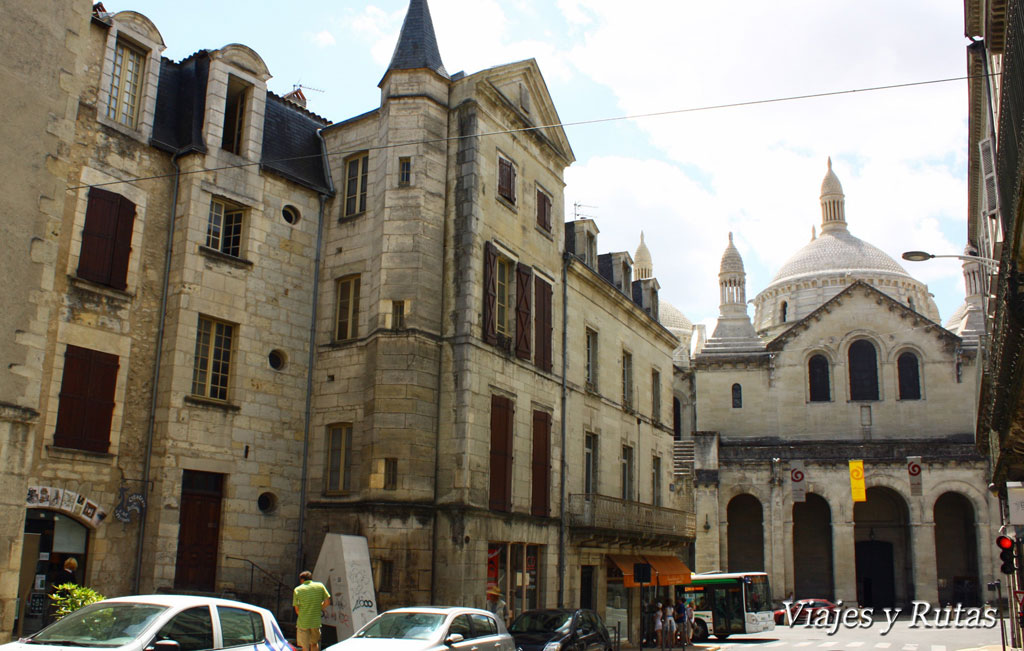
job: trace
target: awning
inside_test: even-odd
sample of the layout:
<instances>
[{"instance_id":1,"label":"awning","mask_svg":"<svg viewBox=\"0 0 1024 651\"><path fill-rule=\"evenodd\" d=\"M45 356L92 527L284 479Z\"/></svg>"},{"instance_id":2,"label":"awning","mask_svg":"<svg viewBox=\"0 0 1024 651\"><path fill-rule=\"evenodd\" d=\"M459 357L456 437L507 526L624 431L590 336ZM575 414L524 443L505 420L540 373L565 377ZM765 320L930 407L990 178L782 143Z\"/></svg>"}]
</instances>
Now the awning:
<instances>
[{"instance_id":1,"label":"awning","mask_svg":"<svg viewBox=\"0 0 1024 651\"><path fill-rule=\"evenodd\" d=\"M623 585L628 588L639 587L642 584L636 583L633 579L635 563L646 563L645 559L639 556L633 555L611 555L607 555L623 573ZM644 583L648 586L652 583ZM654 573L652 570L652 580Z\"/></svg>"},{"instance_id":2,"label":"awning","mask_svg":"<svg viewBox=\"0 0 1024 651\"><path fill-rule=\"evenodd\" d=\"M674 556L663 556L645 555L645 559L652 566L652 581L659 586L685 585L691 583L691 571L684 563Z\"/></svg>"}]
</instances>

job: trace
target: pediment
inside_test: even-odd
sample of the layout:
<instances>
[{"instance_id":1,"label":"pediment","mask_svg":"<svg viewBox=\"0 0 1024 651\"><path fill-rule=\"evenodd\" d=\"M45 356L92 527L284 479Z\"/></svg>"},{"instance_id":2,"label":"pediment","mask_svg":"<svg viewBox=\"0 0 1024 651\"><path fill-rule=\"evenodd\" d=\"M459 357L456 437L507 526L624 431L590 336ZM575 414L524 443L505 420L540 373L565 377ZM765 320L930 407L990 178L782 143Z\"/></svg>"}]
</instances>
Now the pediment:
<instances>
[{"instance_id":1,"label":"pediment","mask_svg":"<svg viewBox=\"0 0 1024 651\"><path fill-rule=\"evenodd\" d=\"M236 43L225 46L213 54L219 58L265 82L272 76L260 55L247 46Z\"/></svg>"}]
</instances>

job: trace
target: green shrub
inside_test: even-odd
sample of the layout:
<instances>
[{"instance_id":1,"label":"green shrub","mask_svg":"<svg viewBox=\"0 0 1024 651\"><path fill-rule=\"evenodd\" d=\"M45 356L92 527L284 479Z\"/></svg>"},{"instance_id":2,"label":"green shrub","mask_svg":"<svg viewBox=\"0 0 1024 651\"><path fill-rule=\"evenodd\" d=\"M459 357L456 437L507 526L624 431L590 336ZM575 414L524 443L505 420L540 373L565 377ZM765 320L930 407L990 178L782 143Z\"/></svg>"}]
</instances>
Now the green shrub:
<instances>
[{"instance_id":1,"label":"green shrub","mask_svg":"<svg viewBox=\"0 0 1024 651\"><path fill-rule=\"evenodd\" d=\"M54 591L50 596L55 608L55 619L60 619L66 615L77 610L82 607L92 603L104 600L105 596L88 587L70 583L55 586Z\"/></svg>"}]
</instances>

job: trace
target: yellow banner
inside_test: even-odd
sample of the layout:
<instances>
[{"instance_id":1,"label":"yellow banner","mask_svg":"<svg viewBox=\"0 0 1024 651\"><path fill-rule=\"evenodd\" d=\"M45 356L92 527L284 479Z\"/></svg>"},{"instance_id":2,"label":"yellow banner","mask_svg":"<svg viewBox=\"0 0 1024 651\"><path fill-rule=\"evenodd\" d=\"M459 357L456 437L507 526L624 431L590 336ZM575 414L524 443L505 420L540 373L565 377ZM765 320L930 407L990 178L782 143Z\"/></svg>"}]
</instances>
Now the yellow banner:
<instances>
[{"instance_id":1,"label":"yellow banner","mask_svg":"<svg viewBox=\"0 0 1024 651\"><path fill-rule=\"evenodd\" d=\"M862 460L849 460L849 469L852 500L855 502L866 502L863 462Z\"/></svg>"}]
</instances>

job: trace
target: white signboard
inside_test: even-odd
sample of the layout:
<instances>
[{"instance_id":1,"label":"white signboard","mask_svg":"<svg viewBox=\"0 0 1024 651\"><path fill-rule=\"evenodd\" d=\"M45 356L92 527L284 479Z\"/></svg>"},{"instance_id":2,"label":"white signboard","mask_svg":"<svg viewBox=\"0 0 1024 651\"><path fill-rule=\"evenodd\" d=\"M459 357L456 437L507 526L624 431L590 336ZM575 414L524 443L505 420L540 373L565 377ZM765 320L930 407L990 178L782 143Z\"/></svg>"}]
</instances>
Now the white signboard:
<instances>
[{"instance_id":1,"label":"white signboard","mask_svg":"<svg viewBox=\"0 0 1024 651\"><path fill-rule=\"evenodd\" d=\"M921 466L922 456L911 456L907 458L907 464L908 474L911 491L911 496L922 496L922 468Z\"/></svg>"},{"instance_id":2,"label":"white signboard","mask_svg":"<svg viewBox=\"0 0 1024 651\"><path fill-rule=\"evenodd\" d=\"M331 604L325 611L323 623L336 627L338 641L349 638L360 628L377 615L376 599L367 541L365 537L328 533L325 537L313 574L315 580L324 582L331 594Z\"/></svg>"},{"instance_id":3,"label":"white signboard","mask_svg":"<svg viewBox=\"0 0 1024 651\"><path fill-rule=\"evenodd\" d=\"M1007 502L1009 513L1009 523L1013 525L1024 525L1024 487L1018 482L1007 482Z\"/></svg>"},{"instance_id":4,"label":"white signboard","mask_svg":"<svg viewBox=\"0 0 1024 651\"><path fill-rule=\"evenodd\" d=\"M792 460L790 464L790 476L792 492L792 497L794 502L805 502L806 496L805 465L803 461Z\"/></svg>"}]
</instances>

